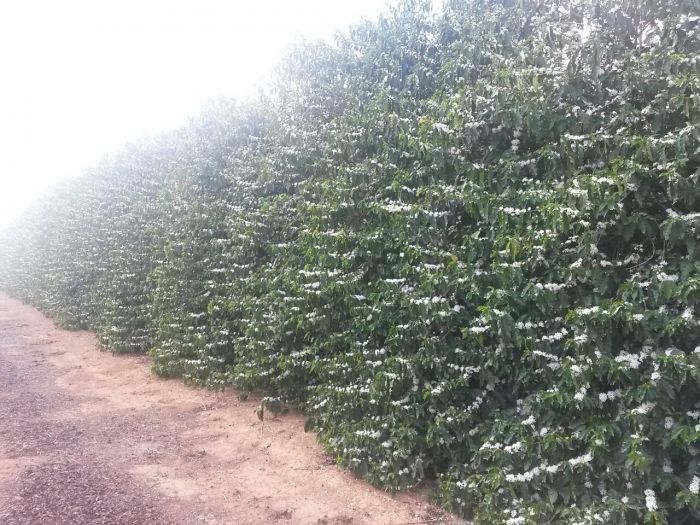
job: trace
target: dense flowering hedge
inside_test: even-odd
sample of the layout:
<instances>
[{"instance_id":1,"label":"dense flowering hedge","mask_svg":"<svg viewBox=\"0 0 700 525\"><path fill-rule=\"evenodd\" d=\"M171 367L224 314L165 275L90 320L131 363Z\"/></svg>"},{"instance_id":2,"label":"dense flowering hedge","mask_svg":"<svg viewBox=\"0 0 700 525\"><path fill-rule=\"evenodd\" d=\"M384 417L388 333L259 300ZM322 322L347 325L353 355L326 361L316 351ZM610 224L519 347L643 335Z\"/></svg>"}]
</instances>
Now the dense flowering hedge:
<instances>
[{"instance_id":1,"label":"dense flowering hedge","mask_svg":"<svg viewBox=\"0 0 700 525\"><path fill-rule=\"evenodd\" d=\"M435 480L441 504L481 523L693 523L700 520L700 239L700 7L697 1L603 0L452 0L437 14L420 2L406 2L376 23L364 23L329 44L307 44L291 51L266 95L247 106L218 100L182 130L140 143L54 191L2 235L1 286L71 327L95 329L108 350L151 352L155 372L218 389L230 385L299 406L337 461L378 486L396 490Z\"/></svg>"}]
</instances>

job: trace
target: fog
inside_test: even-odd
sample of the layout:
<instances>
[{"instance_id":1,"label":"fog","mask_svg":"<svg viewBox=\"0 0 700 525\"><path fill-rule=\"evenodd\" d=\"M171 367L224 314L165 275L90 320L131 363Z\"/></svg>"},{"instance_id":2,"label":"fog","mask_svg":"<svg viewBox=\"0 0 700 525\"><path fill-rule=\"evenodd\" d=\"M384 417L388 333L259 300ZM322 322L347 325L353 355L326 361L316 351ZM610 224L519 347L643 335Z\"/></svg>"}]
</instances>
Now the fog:
<instances>
[{"instance_id":1,"label":"fog","mask_svg":"<svg viewBox=\"0 0 700 525\"><path fill-rule=\"evenodd\" d=\"M373 18L386 6L385 0L259 0L254 2L201 0L39 1L3 2L0 11L0 228L8 223L55 181L78 174L130 140L178 126L212 97L229 96L244 98L255 94L259 85L279 61L288 45L299 38L328 38L364 17Z\"/></svg>"}]
</instances>

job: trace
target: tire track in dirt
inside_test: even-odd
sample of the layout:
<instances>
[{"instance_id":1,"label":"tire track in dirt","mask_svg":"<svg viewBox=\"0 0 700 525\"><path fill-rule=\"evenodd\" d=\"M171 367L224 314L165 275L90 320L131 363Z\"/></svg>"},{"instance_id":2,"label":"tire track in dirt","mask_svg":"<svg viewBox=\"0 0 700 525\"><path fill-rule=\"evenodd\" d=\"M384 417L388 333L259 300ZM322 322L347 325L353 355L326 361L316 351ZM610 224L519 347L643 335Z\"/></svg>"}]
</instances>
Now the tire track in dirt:
<instances>
[{"instance_id":1,"label":"tire track in dirt","mask_svg":"<svg viewBox=\"0 0 700 525\"><path fill-rule=\"evenodd\" d=\"M427 504L419 494L409 493L393 496L373 488L334 466L311 434L304 434L302 417L293 413L260 425L253 412L256 401L239 402L235 392L218 393L190 388L178 381L158 379L149 373L150 360L143 356L115 356L98 351L92 333L63 331L34 309L0 293L0 524L125 524L350 524L456 523L455 519Z\"/></svg>"}]
</instances>

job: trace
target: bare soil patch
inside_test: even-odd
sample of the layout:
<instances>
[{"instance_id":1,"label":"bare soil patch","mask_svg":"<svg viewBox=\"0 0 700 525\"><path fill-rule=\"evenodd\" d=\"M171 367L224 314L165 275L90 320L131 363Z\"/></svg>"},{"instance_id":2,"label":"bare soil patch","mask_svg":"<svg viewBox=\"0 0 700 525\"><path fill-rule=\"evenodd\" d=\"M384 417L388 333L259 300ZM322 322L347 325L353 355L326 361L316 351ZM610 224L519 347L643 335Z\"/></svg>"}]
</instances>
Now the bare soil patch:
<instances>
[{"instance_id":1,"label":"bare soil patch","mask_svg":"<svg viewBox=\"0 0 700 525\"><path fill-rule=\"evenodd\" d=\"M304 433L301 415L287 414L261 425L254 414L255 400L241 402L233 390L222 393L191 388L178 381L159 379L150 373L150 360L143 356L116 356L99 351L92 333L63 331L36 310L0 293L0 524L199 524L368 524L455 523L454 518L439 511L414 492L393 496L372 487L333 465L312 434Z\"/></svg>"}]
</instances>

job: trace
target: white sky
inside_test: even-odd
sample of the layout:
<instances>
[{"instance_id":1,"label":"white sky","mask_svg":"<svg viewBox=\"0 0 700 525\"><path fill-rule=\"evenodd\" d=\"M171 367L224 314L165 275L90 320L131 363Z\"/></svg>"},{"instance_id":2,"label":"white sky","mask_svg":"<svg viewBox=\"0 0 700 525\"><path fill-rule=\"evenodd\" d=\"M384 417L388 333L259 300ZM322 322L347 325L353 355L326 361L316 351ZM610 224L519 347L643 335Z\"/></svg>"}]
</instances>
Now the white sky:
<instances>
[{"instance_id":1,"label":"white sky","mask_svg":"<svg viewBox=\"0 0 700 525\"><path fill-rule=\"evenodd\" d=\"M219 95L242 97L256 94L259 82L273 69L289 44L299 37L328 38L364 17L373 18L385 8L385 0L0 0L0 229L57 180L77 174L132 139L176 127L193 114L210 98Z\"/></svg>"}]
</instances>

